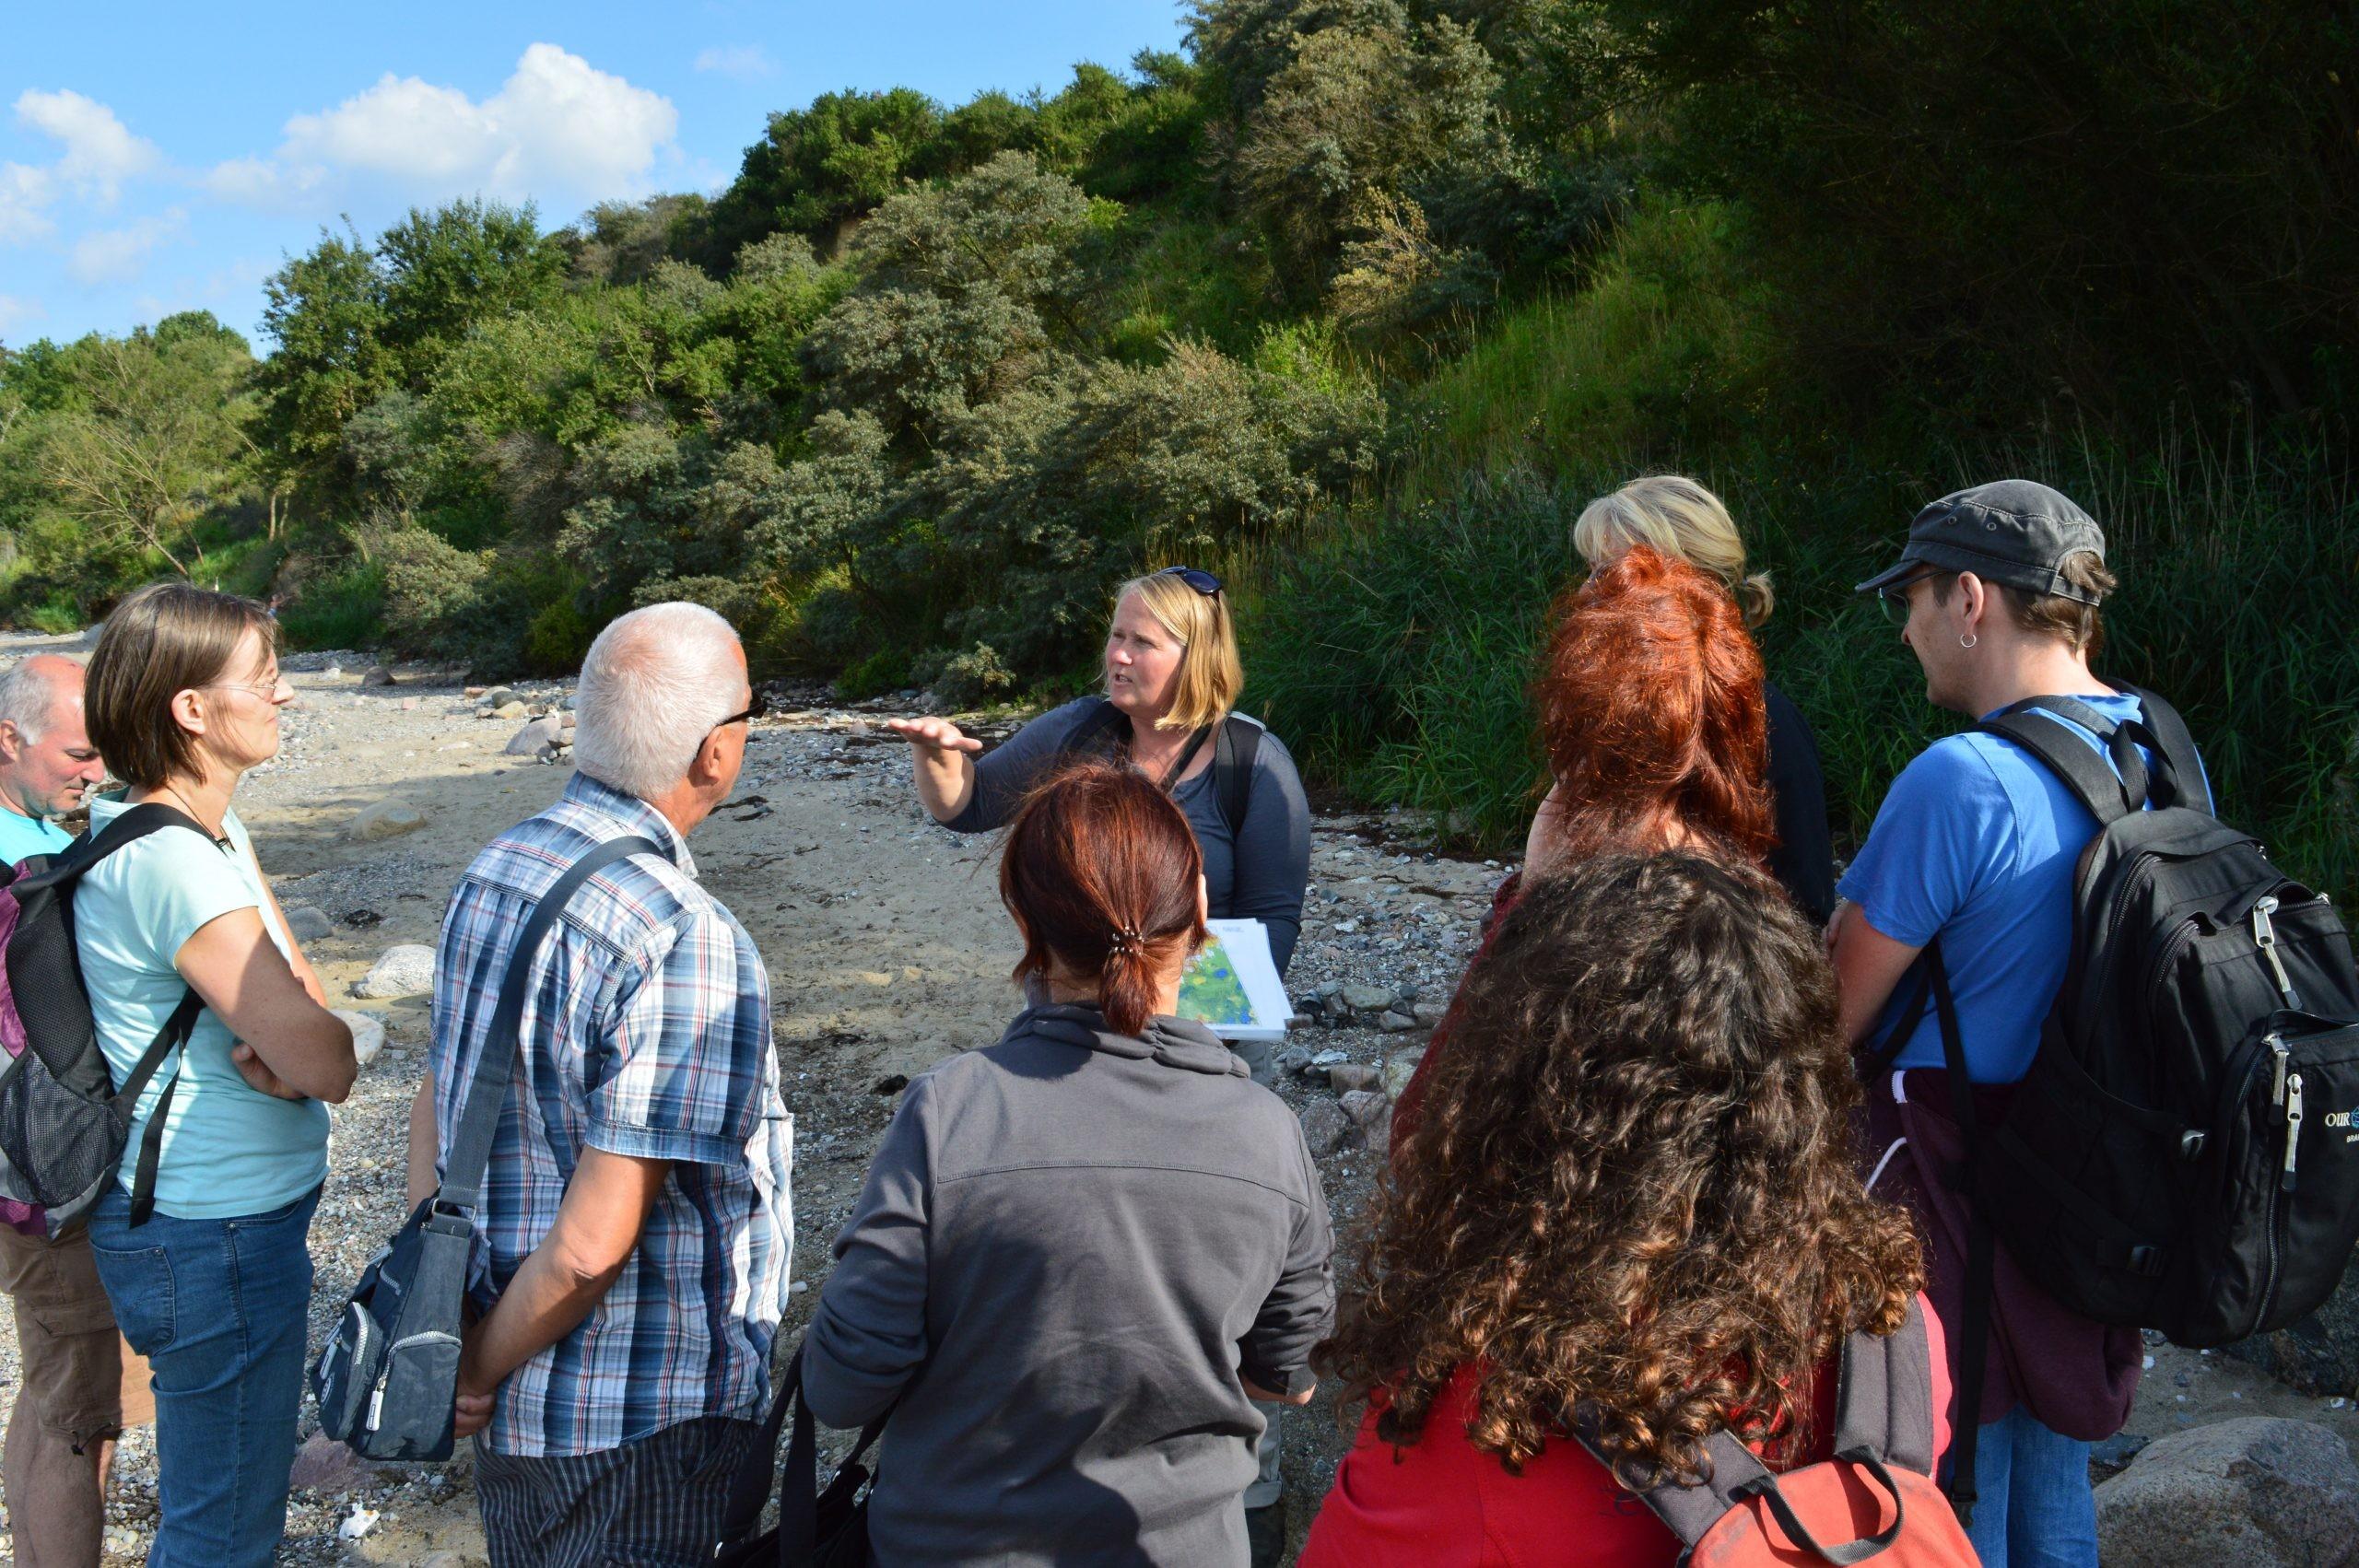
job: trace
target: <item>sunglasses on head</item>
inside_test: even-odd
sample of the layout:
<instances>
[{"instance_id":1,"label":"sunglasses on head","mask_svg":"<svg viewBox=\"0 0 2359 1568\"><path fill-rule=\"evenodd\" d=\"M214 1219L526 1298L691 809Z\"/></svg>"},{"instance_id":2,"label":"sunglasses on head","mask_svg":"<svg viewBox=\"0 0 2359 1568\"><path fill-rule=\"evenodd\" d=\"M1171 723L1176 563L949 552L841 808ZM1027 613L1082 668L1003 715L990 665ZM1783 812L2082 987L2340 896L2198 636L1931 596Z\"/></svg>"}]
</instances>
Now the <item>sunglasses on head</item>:
<instances>
[{"instance_id":1,"label":"sunglasses on head","mask_svg":"<svg viewBox=\"0 0 2359 1568\"><path fill-rule=\"evenodd\" d=\"M1161 569L1156 576L1176 576L1185 584L1198 592L1208 597L1219 594L1223 587L1221 580L1212 574L1198 568L1182 566L1171 566Z\"/></svg>"},{"instance_id":2,"label":"sunglasses on head","mask_svg":"<svg viewBox=\"0 0 2359 1568\"><path fill-rule=\"evenodd\" d=\"M745 710L720 720L711 728L716 730L734 723L746 722L764 717L768 710L766 698L760 689L756 689L753 694L751 704Z\"/></svg>"}]
</instances>

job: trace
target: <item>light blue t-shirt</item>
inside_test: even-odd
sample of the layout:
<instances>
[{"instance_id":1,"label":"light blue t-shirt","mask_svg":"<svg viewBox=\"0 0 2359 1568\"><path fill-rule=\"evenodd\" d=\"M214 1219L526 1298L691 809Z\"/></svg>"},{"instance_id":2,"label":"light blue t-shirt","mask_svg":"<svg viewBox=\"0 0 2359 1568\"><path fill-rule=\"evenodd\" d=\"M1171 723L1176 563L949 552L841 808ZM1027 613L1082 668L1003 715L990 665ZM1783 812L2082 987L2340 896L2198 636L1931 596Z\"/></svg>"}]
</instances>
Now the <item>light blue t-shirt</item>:
<instances>
[{"instance_id":1,"label":"light blue t-shirt","mask_svg":"<svg viewBox=\"0 0 2359 1568\"><path fill-rule=\"evenodd\" d=\"M1897 942L1921 948L1938 934L1953 989L1969 1077L1978 1083L2008 1084L2022 1079L2037 1047L2042 1023L2062 984L2071 948L2071 886L2080 853L2098 830L2097 821L2046 766L2011 740L1971 731L1938 741L1904 768L1883 802L1868 839L1838 884L1838 895L1860 905L1871 927ZM1938 1020L1931 1005L1894 1064L1900 1068L1940 1068L1944 1062ZM1919 984L1921 961L1896 986L1871 1040L1881 1047ZM2107 694L2077 697L2110 720L2123 721L2142 716L2137 697ZM2081 727L2042 712L2050 720L2103 755L2095 737Z\"/></svg>"},{"instance_id":2,"label":"light blue t-shirt","mask_svg":"<svg viewBox=\"0 0 2359 1568\"><path fill-rule=\"evenodd\" d=\"M29 816L0 806L0 864L13 866L30 856L53 854L72 841L71 836L46 819Z\"/></svg>"},{"instance_id":3,"label":"light blue t-shirt","mask_svg":"<svg viewBox=\"0 0 2359 1568\"><path fill-rule=\"evenodd\" d=\"M227 848L187 828L162 828L111 854L85 875L75 895L74 921L77 951L102 1049L118 1082L131 1071L186 992L173 959L186 941L210 920L236 909L258 907L273 942L288 954L293 945L273 914L247 834L233 812L224 821ZM250 1088L229 1056L234 1040L228 1026L208 1009L200 1012L183 1059L158 1158L154 1201L158 1211L187 1219L229 1218L267 1212L306 1195L324 1179L330 1117L323 1102L282 1100ZM128 1149L135 1151L169 1074L169 1067L150 1083L138 1101ZM126 808L120 799L92 799L94 832ZM134 1182L136 1154L126 1154L118 1177L127 1191Z\"/></svg>"}]
</instances>

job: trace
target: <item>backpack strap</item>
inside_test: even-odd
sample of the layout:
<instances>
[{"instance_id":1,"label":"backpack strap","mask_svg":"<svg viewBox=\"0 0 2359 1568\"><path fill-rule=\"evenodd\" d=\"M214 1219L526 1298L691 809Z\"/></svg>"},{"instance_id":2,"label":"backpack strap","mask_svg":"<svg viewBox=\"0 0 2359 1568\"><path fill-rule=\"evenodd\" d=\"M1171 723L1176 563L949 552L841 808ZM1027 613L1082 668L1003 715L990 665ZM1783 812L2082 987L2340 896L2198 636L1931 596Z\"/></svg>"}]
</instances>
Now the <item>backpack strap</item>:
<instances>
[{"instance_id":1,"label":"backpack strap","mask_svg":"<svg viewBox=\"0 0 2359 1568\"><path fill-rule=\"evenodd\" d=\"M2119 691L2136 697L2141 705L2142 720L2158 755L2165 761L2177 786L2175 802L2217 817L2217 807L2194 740L2182 716L2165 698L2142 687L2116 681L2108 683Z\"/></svg>"},{"instance_id":2,"label":"backpack strap","mask_svg":"<svg viewBox=\"0 0 2359 1568\"><path fill-rule=\"evenodd\" d=\"M534 954L573 895L592 875L618 860L641 853L664 855L663 848L646 837L631 835L599 842L573 864L538 901L509 958L487 1037L469 1083L434 1208L472 1216L477 1207L499 1120L519 1052L521 1018Z\"/></svg>"},{"instance_id":3,"label":"backpack strap","mask_svg":"<svg viewBox=\"0 0 2359 1568\"><path fill-rule=\"evenodd\" d=\"M778 1444L781 1430L790 1433L777 1530L780 1562L798 1567L816 1562L821 1516L836 1513L833 1505L868 1478L862 1462L893 1414L891 1408L864 1427L823 1496L818 1486L815 1422L800 1391L804 1349L799 1343L787 1369L777 1384L761 1435L741 1461L730 1486L716 1558L754 1538L777 1479Z\"/></svg>"},{"instance_id":4,"label":"backpack strap","mask_svg":"<svg viewBox=\"0 0 2359 1568\"><path fill-rule=\"evenodd\" d=\"M1729 1512L1755 1493L1774 1488L1774 1478L1756 1455L1724 1428L1714 1431L1706 1442L1707 1475L1693 1484L1671 1480L1645 1489L1633 1485L1600 1445L1601 1416L1594 1402L1584 1400L1575 1406L1571 1433L1586 1452L1632 1492L1690 1550Z\"/></svg>"},{"instance_id":5,"label":"backpack strap","mask_svg":"<svg viewBox=\"0 0 2359 1568\"><path fill-rule=\"evenodd\" d=\"M1250 805L1253 772L1264 730L1259 722L1233 713L1226 716L1217 731L1214 766L1215 793L1220 813L1229 828L1233 840L1241 837Z\"/></svg>"},{"instance_id":6,"label":"backpack strap","mask_svg":"<svg viewBox=\"0 0 2359 1568\"><path fill-rule=\"evenodd\" d=\"M168 1060L173 1069L143 1130L134 1171L128 1223L135 1228L151 1217L160 1150L179 1082L182 1052L204 1007L201 997L190 987L112 1096L112 1103L127 1123L144 1092ZM100 831L82 837L65 848L41 874L51 884L64 890L118 850L157 831L176 827L200 835L210 844L217 841L201 824L175 807L148 802L122 811Z\"/></svg>"},{"instance_id":7,"label":"backpack strap","mask_svg":"<svg viewBox=\"0 0 2359 1568\"><path fill-rule=\"evenodd\" d=\"M2101 743L2108 742L2119 727L2095 710L2068 698L2038 697L2016 704L1976 726L1978 731L2010 739L2045 765L2095 816L2102 830L2145 804L2147 781L2142 758L2118 777L2089 746L2049 720L2039 718L2031 710L2036 708L2068 719L2096 734Z\"/></svg>"},{"instance_id":8,"label":"backpack strap","mask_svg":"<svg viewBox=\"0 0 2359 1568\"><path fill-rule=\"evenodd\" d=\"M1937 939L1926 946L1923 955L1942 1042L1944 1067L1952 1093L1953 1114L1964 1144L1965 1159L1949 1178L1965 1197L1968 1219L1968 1237L1962 1324L1957 1341L1956 1420L1954 1425L1947 1492L1961 1527L1969 1527L1978 1496L1975 1475L1980 1410L1986 1376L1995 1265L1995 1233L1976 1188L1980 1162L1981 1129L1945 960ZM2065 743L2085 753L2087 749L2066 736Z\"/></svg>"},{"instance_id":9,"label":"backpack strap","mask_svg":"<svg viewBox=\"0 0 2359 1568\"><path fill-rule=\"evenodd\" d=\"M1919 1301L1912 1296L1902 1326L1889 1336L1860 1331L1848 1335L1842 1351L1833 1451L1843 1458L1869 1455L1930 1477L1934 1471L1934 1421L1931 1401L1931 1347Z\"/></svg>"}]
</instances>

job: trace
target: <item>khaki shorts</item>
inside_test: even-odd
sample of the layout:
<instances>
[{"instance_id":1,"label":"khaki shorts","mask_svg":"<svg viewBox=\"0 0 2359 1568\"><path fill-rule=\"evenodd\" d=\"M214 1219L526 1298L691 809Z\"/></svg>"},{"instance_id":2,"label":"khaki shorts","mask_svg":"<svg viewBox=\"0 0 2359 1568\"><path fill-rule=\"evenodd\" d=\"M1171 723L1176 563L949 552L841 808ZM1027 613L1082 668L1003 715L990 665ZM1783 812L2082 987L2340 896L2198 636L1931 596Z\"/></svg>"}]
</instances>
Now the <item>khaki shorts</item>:
<instances>
[{"instance_id":1,"label":"khaki shorts","mask_svg":"<svg viewBox=\"0 0 2359 1568\"><path fill-rule=\"evenodd\" d=\"M80 1449L91 1442L117 1435L124 1422L125 1388L135 1387L141 1420L153 1414L147 1367L123 1347L86 1235L78 1232L57 1243L29 1235L0 1223L0 1291L12 1298L19 1346L21 1382L18 1398L44 1427Z\"/></svg>"}]
</instances>

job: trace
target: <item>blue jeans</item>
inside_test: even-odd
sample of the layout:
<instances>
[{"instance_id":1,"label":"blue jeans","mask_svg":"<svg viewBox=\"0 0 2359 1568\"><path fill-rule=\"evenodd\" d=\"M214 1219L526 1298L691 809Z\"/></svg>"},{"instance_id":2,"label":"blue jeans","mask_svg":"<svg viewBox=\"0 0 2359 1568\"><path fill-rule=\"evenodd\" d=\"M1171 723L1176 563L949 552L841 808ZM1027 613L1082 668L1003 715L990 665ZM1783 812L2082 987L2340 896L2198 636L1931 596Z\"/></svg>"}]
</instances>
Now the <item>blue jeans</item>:
<instances>
[{"instance_id":1,"label":"blue jeans","mask_svg":"<svg viewBox=\"0 0 2359 1568\"><path fill-rule=\"evenodd\" d=\"M230 1219L183 1220L157 1211L139 1228L129 1225L129 1198L118 1187L95 1208L88 1228L100 1281L128 1343L150 1361L156 1397L160 1522L147 1562L150 1568L267 1568L283 1533L305 1359L307 1315L313 1273L305 1238L319 1190L267 1213Z\"/></svg>"},{"instance_id":2,"label":"blue jeans","mask_svg":"<svg viewBox=\"0 0 2359 1568\"><path fill-rule=\"evenodd\" d=\"M1978 1501L1968 1536L1985 1568L2098 1568L2093 1488L2088 1474L2091 1444L2057 1434L2017 1406L2004 1418L1979 1427L1975 1469Z\"/></svg>"}]
</instances>

